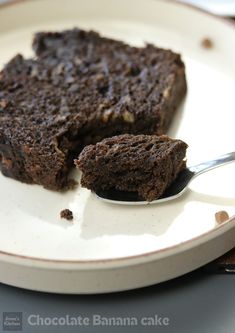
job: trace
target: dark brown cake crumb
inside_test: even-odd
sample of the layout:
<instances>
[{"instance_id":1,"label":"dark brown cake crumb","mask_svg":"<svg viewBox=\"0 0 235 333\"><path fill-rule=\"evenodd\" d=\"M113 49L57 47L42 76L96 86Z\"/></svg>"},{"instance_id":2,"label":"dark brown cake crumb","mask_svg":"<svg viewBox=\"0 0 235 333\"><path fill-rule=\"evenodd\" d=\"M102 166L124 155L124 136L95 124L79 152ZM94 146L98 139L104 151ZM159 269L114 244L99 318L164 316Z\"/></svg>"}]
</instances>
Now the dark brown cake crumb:
<instances>
[{"instance_id":1,"label":"dark brown cake crumb","mask_svg":"<svg viewBox=\"0 0 235 333\"><path fill-rule=\"evenodd\" d=\"M160 136L152 135L135 135L125 134L106 139L94 145L90 145L84 148L75 163L82 172L81 185L96 192L102 190L114 189L123 191L136 192L147 201L151 201L160 197L175 179L180 171L185 168L185 156L187 144L180 140L174 140L165 135Z\"/></svg>"},{"instance_id":2,"label":"dark brown cake crumb","mask_svg":"<svg viewBox=\"0 0 235 333\"><path fill-rule=\"evenodd\" d=\"M73 220L73 213L72 211L68 209L65 209L60 212L60 217L66 219L70 221Z\"/></svg>"},{"instance_id":3,"label":"dark brown cake crumb","mask_svg":"<svg viewBox=\"0 0 235 333\"><path fill-rule=\"evenodd\" d=\"M210 38L206 37L207 38L203 38L201 42L202 47L206 49L210 49L213 48L214 45L212 40Z\"/></svg>"}]
</instances>

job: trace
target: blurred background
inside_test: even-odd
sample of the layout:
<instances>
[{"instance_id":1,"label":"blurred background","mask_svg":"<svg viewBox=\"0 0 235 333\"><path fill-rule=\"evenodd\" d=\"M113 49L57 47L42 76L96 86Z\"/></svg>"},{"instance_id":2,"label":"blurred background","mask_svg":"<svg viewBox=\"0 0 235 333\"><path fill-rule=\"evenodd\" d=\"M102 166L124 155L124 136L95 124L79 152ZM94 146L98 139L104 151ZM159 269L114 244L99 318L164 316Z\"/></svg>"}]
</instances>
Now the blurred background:
<instances>
[{"instance_id":1,"label":"blurred background","mask_svg":"<svg viewBox=\"0 0 235 333\"><path fill-rule=\"evenodd\" d=\"M178 1L190 4L195 5L211 12L214 14L222 16L226 16L235 17L235 0L178 0Z\"/></svg>"}]
</instances>

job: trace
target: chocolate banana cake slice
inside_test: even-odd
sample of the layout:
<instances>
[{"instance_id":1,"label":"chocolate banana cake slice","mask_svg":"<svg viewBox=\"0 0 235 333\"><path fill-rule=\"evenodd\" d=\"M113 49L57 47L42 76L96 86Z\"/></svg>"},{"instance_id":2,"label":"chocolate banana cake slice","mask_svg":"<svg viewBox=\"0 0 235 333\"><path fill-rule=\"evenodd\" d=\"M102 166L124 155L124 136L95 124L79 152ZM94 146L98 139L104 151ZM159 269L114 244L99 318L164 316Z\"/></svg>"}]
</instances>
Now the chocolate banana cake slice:
<instances>
[{"instance_id":1,"label":"chocolate banana cake slice","mask_svg":"<svg viewBox=\"0 0 235 333\"><path fill-rule=\"evenodd\" d=\"M152 45L138 48L129 46L122 42L102 37L97 32L74 29L68 31L49 33L37 33L32 45L36 53L35 58L26 59L21 55L16 55L4 68L0 73L0 164L3 174L24 182L40 184L49 189L60 190L68 187L68 175L73 164L73 160L85 145L97 142L103 138L125 133L142 134L160 134L165 133L172 119L176 109L184 96L186 91L185 68L180 56L172 51L158 48Z\"/></svg>"},{"instance_id":2,"label":"chocolate banana cake slice","mask_svg":"<svg viewBox=\"0 0 235 333\"><path fill-rule=\"evenodd\" d=\"M138 192L139 196L149 201L159 198L174 180L178 174L185 166L185 157L187 144L180 140L174 140L165 135L160 136L150 135L135 135L125 134L105 139L95 145L86 146L80 154L75 163L82 172L81 185L96 192L101 190L114 189L124 191Z\"/></svg>"}]
</instances>

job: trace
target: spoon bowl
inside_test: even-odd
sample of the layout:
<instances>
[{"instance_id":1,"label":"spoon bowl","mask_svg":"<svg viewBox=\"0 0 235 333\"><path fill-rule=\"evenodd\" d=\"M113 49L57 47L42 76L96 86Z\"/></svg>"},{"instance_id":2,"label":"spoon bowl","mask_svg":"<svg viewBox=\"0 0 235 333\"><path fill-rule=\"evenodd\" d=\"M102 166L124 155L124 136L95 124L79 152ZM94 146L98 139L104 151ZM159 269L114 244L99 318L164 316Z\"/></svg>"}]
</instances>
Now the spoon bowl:
<instances>
[{"instance_id":1,"label":"spoon bowl","mask_svg":"<svg viewBox=\"0 0 235 333\"><path fill-rule=\"evenodd\" d=\"M120 191L115 189L101 190L95 193L98 198L106 202L115 204L126 205L136 205L157 204L176 199L182 195L188 187L189 183L196 177L200 175L213 169L235 161L235 152L231 152L220 156L212 160L201 163L197 165L186 168L182 170L174 182L169 186L161 197L149 202L140 197L137 192Z\"/></svg>"}]
</instances>

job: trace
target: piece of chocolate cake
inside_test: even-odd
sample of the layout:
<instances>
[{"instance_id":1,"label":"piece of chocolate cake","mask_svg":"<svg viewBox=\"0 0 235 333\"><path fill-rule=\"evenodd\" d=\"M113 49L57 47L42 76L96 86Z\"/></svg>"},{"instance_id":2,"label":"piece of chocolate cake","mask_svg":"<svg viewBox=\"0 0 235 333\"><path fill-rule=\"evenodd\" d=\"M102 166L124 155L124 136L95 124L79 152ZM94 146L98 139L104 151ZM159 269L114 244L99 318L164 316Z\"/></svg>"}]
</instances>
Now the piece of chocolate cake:
<instances>
[{"instance_id":1,"label":"piece of chocolate cake","mask_svg":"<svg viewBox=\"0 0 235 333\"><path fill-rule=\"evenodd\" d=\"M164 50L151 45L140 48L128 46L122 42L104 38L92 31L88 32L77 29L61 32L36 34L33 44L36 55L36 59L25 59L20 55L15 56L0 73L0 166L4 175L17 179L24 182L40 184L49 189L60 190L69 186L68 179L68 173L73 164L73 160L85 145L97 142L103 138L123 133L144 134L160 134L165 133L171 121L176 109L186 92L185 67L179 55L169 50Z\"/></svg>"},{"instance_id":2,"label":"piece of chocolate cake","mask_svg":"<svg viewBox=\"0 0 235 333\"><path fill-rule=\"evenodd\" d=\"M75 163L82 172L81 185L94 191L113 189L124 191L134 191L147 201L151 201L160 197L171 183L172 183L178 174L185 166L185 157L187 144L180 140L174 140L165 135L160 136L150 135L136 135L125 134L105 139L95 145L86 146L81 153Z\"/></svg>"}]
</instances>

